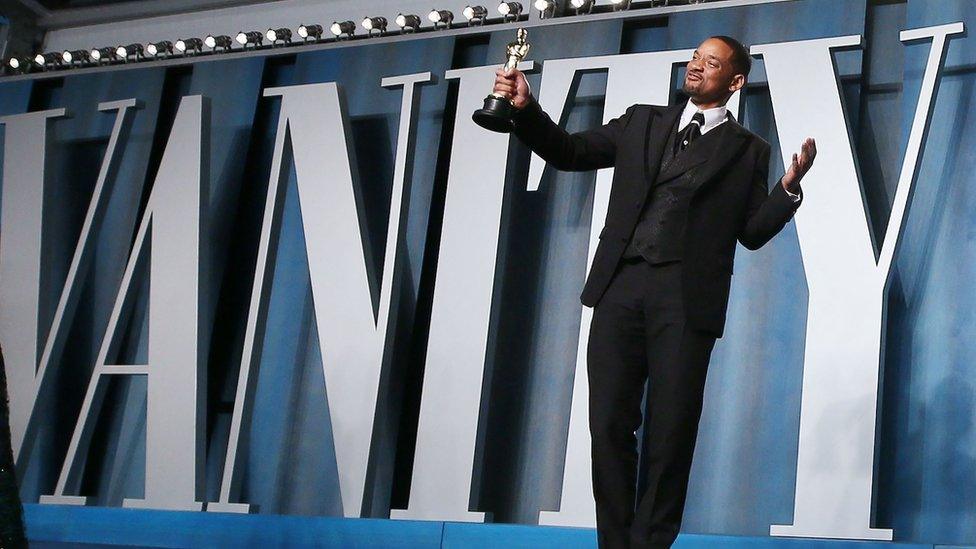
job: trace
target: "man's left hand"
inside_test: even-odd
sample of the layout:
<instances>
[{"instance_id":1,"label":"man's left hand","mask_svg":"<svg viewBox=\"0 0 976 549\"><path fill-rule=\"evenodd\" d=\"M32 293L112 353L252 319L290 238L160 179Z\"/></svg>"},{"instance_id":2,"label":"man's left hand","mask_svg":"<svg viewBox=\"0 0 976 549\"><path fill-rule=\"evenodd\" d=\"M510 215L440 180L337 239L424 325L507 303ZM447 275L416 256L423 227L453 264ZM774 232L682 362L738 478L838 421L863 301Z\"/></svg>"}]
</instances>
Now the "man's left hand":
<instances>
[{"instance_id":1,"label":"man's left hand","mask_svg":"<svg viewBox=\"0 0 976 549\"><path fill-rule=\"evenodd\" d=\"M815 158L817 153L816 144L813 138L808 137L802 144L800 154L794 153L792 157L792 162L782 180L782 184L785 190L796 195L799 191L799 184L801 180L813 164Z\"/></svg>"}]
</instances>

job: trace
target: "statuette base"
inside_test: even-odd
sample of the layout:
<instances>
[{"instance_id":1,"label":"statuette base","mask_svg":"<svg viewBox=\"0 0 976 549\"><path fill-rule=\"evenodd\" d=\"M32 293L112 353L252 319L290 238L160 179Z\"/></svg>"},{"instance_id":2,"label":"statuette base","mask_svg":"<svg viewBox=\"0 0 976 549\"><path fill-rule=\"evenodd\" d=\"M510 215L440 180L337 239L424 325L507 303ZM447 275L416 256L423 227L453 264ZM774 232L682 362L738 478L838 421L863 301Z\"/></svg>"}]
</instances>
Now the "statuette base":
<instances>
[{"instance_id":1,"label":"statuette base","mask_svg":"<svg viewBox=\"0 0 976 549\"><path fill-rule=\"evenodd\" d=\"M485 99L484 108L478 110L473 113L472 117L475 123L488 130L499 133L511 133L514 128L514 124L512 120L512 116L516 111L509 100L504 98L500 98L494 95L490 95Z\"/></svg>"}]
</instances>

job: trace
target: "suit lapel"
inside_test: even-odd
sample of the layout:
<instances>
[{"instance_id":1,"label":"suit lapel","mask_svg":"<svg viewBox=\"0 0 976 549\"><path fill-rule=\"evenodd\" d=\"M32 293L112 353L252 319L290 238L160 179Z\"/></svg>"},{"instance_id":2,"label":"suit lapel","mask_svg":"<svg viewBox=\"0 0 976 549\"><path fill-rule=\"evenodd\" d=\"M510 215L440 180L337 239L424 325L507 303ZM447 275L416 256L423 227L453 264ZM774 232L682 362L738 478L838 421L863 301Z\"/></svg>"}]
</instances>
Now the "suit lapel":
<instances>
[{"instance_id":1,"label":"suit lapel","mask_svg":"<svg viewBox=\"0 0 976 549\"><path fill-rule=\"evenodd\" d=\"M658 175L657 182L664 182L679 176L691 169L713 159L720 149L722 145L726 143L726 134L729 130L729 123L725 122L699 138L685 151L677 155L672 162L665 164Z\"/></svg>"},{"instance_id":2,"label":"suit lapel","mask_svg":"<svg viewBox=\"0 0 976 549\"><path fill-rule=\"evenodd\" d=\"M741 154L744 146L749 142L750 133L729 115L727 121L721 126L728 126L725 133L717 143L707 162L701 166L696 176L701 183L696 192L699 192L711 182L715 180L715 176Z\"/></svg>"},{"instance_id":3,"label":"suit lapel","mask_svg":"<svg viewBox=\"0 0 976 549\"><path fill-rule=\"evenodd\" d=\"M681 152L669 162L663 164L658 175L657 183L665 182L680 176L689 170L709 160L714 152L716 143L721 141L720 134L724 132L723 125L698 138L685 152Z\"/></svg>"},{"instance_id":4,"label":"suit lapel","mask_svg":"<svg viewBox=\"0 0 976 549\"><path fill-rule=\"evenodd\" d=\"M667 143L669 133L674 127L684 107L681 103L664 108L652 108L645 133L644 152L645 159L644 166L645 170L644 177L646 190L650 188L653 184L659 171L664 149Z\"/></svg>"},{"instance_id":5,"label":"suit lapel","mask_svg":"<svg viewBox=\"0 0 976 549\"><path fill-rule=\"evenodd\" d=\"M732 116L728 115L726 121L701 137L694 147L679 156L658 174L657 182L664 182L679 176L694 167L702 166L694 177L703 183L702 187L709 181L737 155L749 134L743 127L736 122Z\"/></svg>"}]
</instances>

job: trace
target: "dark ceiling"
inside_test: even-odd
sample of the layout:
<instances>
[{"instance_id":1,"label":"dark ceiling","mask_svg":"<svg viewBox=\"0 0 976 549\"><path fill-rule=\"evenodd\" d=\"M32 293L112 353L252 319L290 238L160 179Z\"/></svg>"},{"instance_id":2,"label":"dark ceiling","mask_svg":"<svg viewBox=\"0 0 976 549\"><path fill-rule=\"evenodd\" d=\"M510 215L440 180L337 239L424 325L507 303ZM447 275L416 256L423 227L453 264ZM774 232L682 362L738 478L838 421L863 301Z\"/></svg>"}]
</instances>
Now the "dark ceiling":
<instances>
[{"instance_id":1,"label":"dark ceiling","mask_svg":"<svg viewBox=\"0 0 976 549\"><path fill-rule=\"evenodd\" d=\"M16 24L26 24L45 29L76 26L125 20L218 8L277 1L275 0L0 0L0 13L6 16Z\"/></svg>"},{"instance_id":2,"label":"dark ceiling","mask_svg":"<svg viewBox=\"0 0 976 549\"><path fill-rule=\"evenodd\" d=\"M79 8L122 3L130 0L37 0L37 2L46 8L52 10L71 8Z\"/></svg>"},{"instance_id":3,"label":"dark ceiling","mask_svg":"<svg viewBox=\"0 0 976 549\"><path fill-rule=\"evenodd\" d=\"M34 52L42 45L45 33L52 29L81 26L203 10L277 1L273 0L0 0L0 15L10 23L6 44L0 43L0 54L9 55L13 53Z\"/></svg>"}]
</instances>

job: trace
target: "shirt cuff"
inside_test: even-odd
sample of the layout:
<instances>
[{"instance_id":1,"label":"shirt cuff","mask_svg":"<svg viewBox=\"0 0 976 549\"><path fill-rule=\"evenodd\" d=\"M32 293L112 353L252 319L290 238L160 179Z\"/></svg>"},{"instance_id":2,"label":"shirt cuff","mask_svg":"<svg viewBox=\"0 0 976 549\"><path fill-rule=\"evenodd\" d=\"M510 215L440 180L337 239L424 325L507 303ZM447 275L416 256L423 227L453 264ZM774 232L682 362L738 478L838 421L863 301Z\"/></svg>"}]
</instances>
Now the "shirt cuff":
<instances>
[{"instance_id":1,"label":"shirt cuff","mask_svg":"<svg viewBox=\"0 0 976 549\"><path fill-rule=\"evenodd\" d=\"M787 190L784 185L784 190L790 199L795 203L800 201L802 197L802 189L800 189L798 193L793 193L788 190Z\"/></svg>"}]
</instances>

